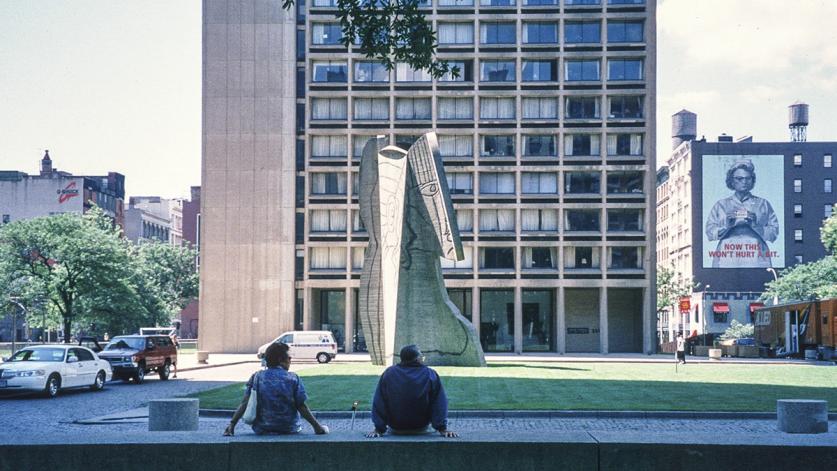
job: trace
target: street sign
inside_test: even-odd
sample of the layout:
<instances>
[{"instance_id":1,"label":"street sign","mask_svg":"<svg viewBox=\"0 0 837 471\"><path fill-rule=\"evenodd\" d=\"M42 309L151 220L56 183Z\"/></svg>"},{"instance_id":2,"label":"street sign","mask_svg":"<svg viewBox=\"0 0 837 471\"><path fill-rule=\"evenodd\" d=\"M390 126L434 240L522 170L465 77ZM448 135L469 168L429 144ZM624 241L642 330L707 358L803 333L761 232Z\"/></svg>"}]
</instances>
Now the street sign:
<instances>
[{"instance_id":1,"label":"street sign","mask_svg":"<svg viewBox=\"0 0 837 471\"><path fill-rule=\"evenodd\" d=\"M689 312L691 309L690 301L690 297L681 297L679 301L679 310L682 312Z\"/></svg>"}]
</instances>

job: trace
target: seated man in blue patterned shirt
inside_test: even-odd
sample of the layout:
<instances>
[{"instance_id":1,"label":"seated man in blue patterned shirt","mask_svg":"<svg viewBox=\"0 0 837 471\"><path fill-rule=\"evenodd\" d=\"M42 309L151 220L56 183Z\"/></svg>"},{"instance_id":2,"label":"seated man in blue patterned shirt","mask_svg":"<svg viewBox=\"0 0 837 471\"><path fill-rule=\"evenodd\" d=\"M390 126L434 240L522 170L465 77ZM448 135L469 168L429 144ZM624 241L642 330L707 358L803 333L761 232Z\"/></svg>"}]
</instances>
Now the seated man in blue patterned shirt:
<instances>
[{"instance_id":1,"label":"seated man in blue patterned shirt","mask_svg":"<svg viewBox=\"0 0 837 471\"><path fill-rule=\"evenodd\" d=\"M380 379L373 398L372 417L375 429L366 436L370 438L382 436L389 426L395 434L413 434L425 432L429 424L443 436L450 438L457 437L456 433L447 429L447 414L448 402L439 375L432 369L423 364L421 351L414 345L409 345L401 349L400 356L401 362L386 369Z\"/></svg>"},{"instance_id":2,"label":"seated man in blue patterned shirt","mask_svg":"<svg viewBox=\"0 0 837 471\"><path fill-rule=\"evenodd\" d=\"M314 418L306 404L307 396L302 382L296 374L288 371L291 361L288 344L274 343L269 346L265 353L267 368L252 375L248 383L243 400L225 431L224 436L234 435L235 425L243 415L253 388L257 387L257 409L256 418L251 427L256 434L280 434L297 433L301 431L299 420L300 413L310 423L316 434L328 434L328 428L322 425Z\"/></svg>"}]
</instances>

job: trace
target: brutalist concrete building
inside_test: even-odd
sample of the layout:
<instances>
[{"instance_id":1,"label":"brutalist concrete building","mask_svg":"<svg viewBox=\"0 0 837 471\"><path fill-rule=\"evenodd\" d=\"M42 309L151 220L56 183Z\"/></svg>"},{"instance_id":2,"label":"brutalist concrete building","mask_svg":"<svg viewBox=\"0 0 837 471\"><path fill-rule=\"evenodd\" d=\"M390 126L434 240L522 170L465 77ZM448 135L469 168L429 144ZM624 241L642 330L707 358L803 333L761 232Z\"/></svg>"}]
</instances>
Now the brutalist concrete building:
<instances>
[{"instance_id":1,"label":"brutalist concrete building","mask_svg":"<svg viewBox=\"0 0 837 471\"><path fill-rule=\"evenodd\" d=\"M628 0L433 0L421 4L438 33L440 58L456 64L461 74L436 80L400 64L392 71L341 45L334 0L316 0L287 13L273 0L205 0L203 55L203 165L201 223L201 349L213 351L249 351L289 329L331 330L346 353L366 348L357 317L357 294L367 236L358 214L357 187L359 158L365 141L378 134L406 148L423 132L436 131L467 257L461 262L443 264L450 297L475 325L486 352L644 352L654 350L654 225L656 1Z\"/></svg>"}]
</instances>

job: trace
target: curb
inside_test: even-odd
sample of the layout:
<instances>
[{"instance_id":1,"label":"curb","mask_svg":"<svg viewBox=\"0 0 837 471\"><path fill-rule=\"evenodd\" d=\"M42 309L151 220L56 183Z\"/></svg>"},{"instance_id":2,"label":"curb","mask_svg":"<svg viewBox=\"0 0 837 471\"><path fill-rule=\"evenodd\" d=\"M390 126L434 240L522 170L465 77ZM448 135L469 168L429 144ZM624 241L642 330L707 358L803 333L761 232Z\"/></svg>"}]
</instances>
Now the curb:
<instances>
[{"instance_id":1,"label":"curb","mask_svg":"<svg viewBox=\"0 0 837 471\"><path fill-rule=\"evenodd\" d=\"M523 418L542 419L554 418L639 419L703 419L726 420L774 420L778 417L775 412L755 412L697 411L575 411L571 410L563 411L500 411L480 410L466 411L449 411L448 419L464 419L468 418L485 419ZM319 419L348 419L352 418L352 412L346 411L319 411L312 414ZM225 409L199 409L200 417L223 418L232 417L234 411ZM357 411L355 419L371 419L371 411ZM837 412L829 412L827 420L837 420Z\"/></svg>"},{"instance_id":2,"label":"curb","mask_svg":"<svg viewBox=\"0 0 837 471\"><path fill-rule=\"evenodd\" d=\"M258 360L246 360L242 361L227 363L202 365L185 368L178 368L177 373L182 372L199 370L237 365L251 363L259 363Z\"/></svg>"}]
</instances>

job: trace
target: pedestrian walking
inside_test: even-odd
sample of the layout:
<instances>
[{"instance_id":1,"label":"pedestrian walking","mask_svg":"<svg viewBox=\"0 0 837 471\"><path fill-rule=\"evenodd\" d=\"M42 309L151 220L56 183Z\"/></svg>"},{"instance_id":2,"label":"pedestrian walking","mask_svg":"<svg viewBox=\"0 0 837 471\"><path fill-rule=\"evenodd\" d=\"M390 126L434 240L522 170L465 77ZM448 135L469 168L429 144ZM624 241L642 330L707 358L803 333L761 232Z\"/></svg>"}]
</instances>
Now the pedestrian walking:
<instances>
[{"instance_id":1,"label":"pedestrian walking","mask_svg":"<svg viewBox=\"0 0 837 471\"><path fill-rule=\"evenodd\" d=\"M684 338L682 333L678 333L676 340L676 351L677 359L678 363L685 364L686 362L686 355L685 348L686 342Z\"/></svg>"}]
</instances>

